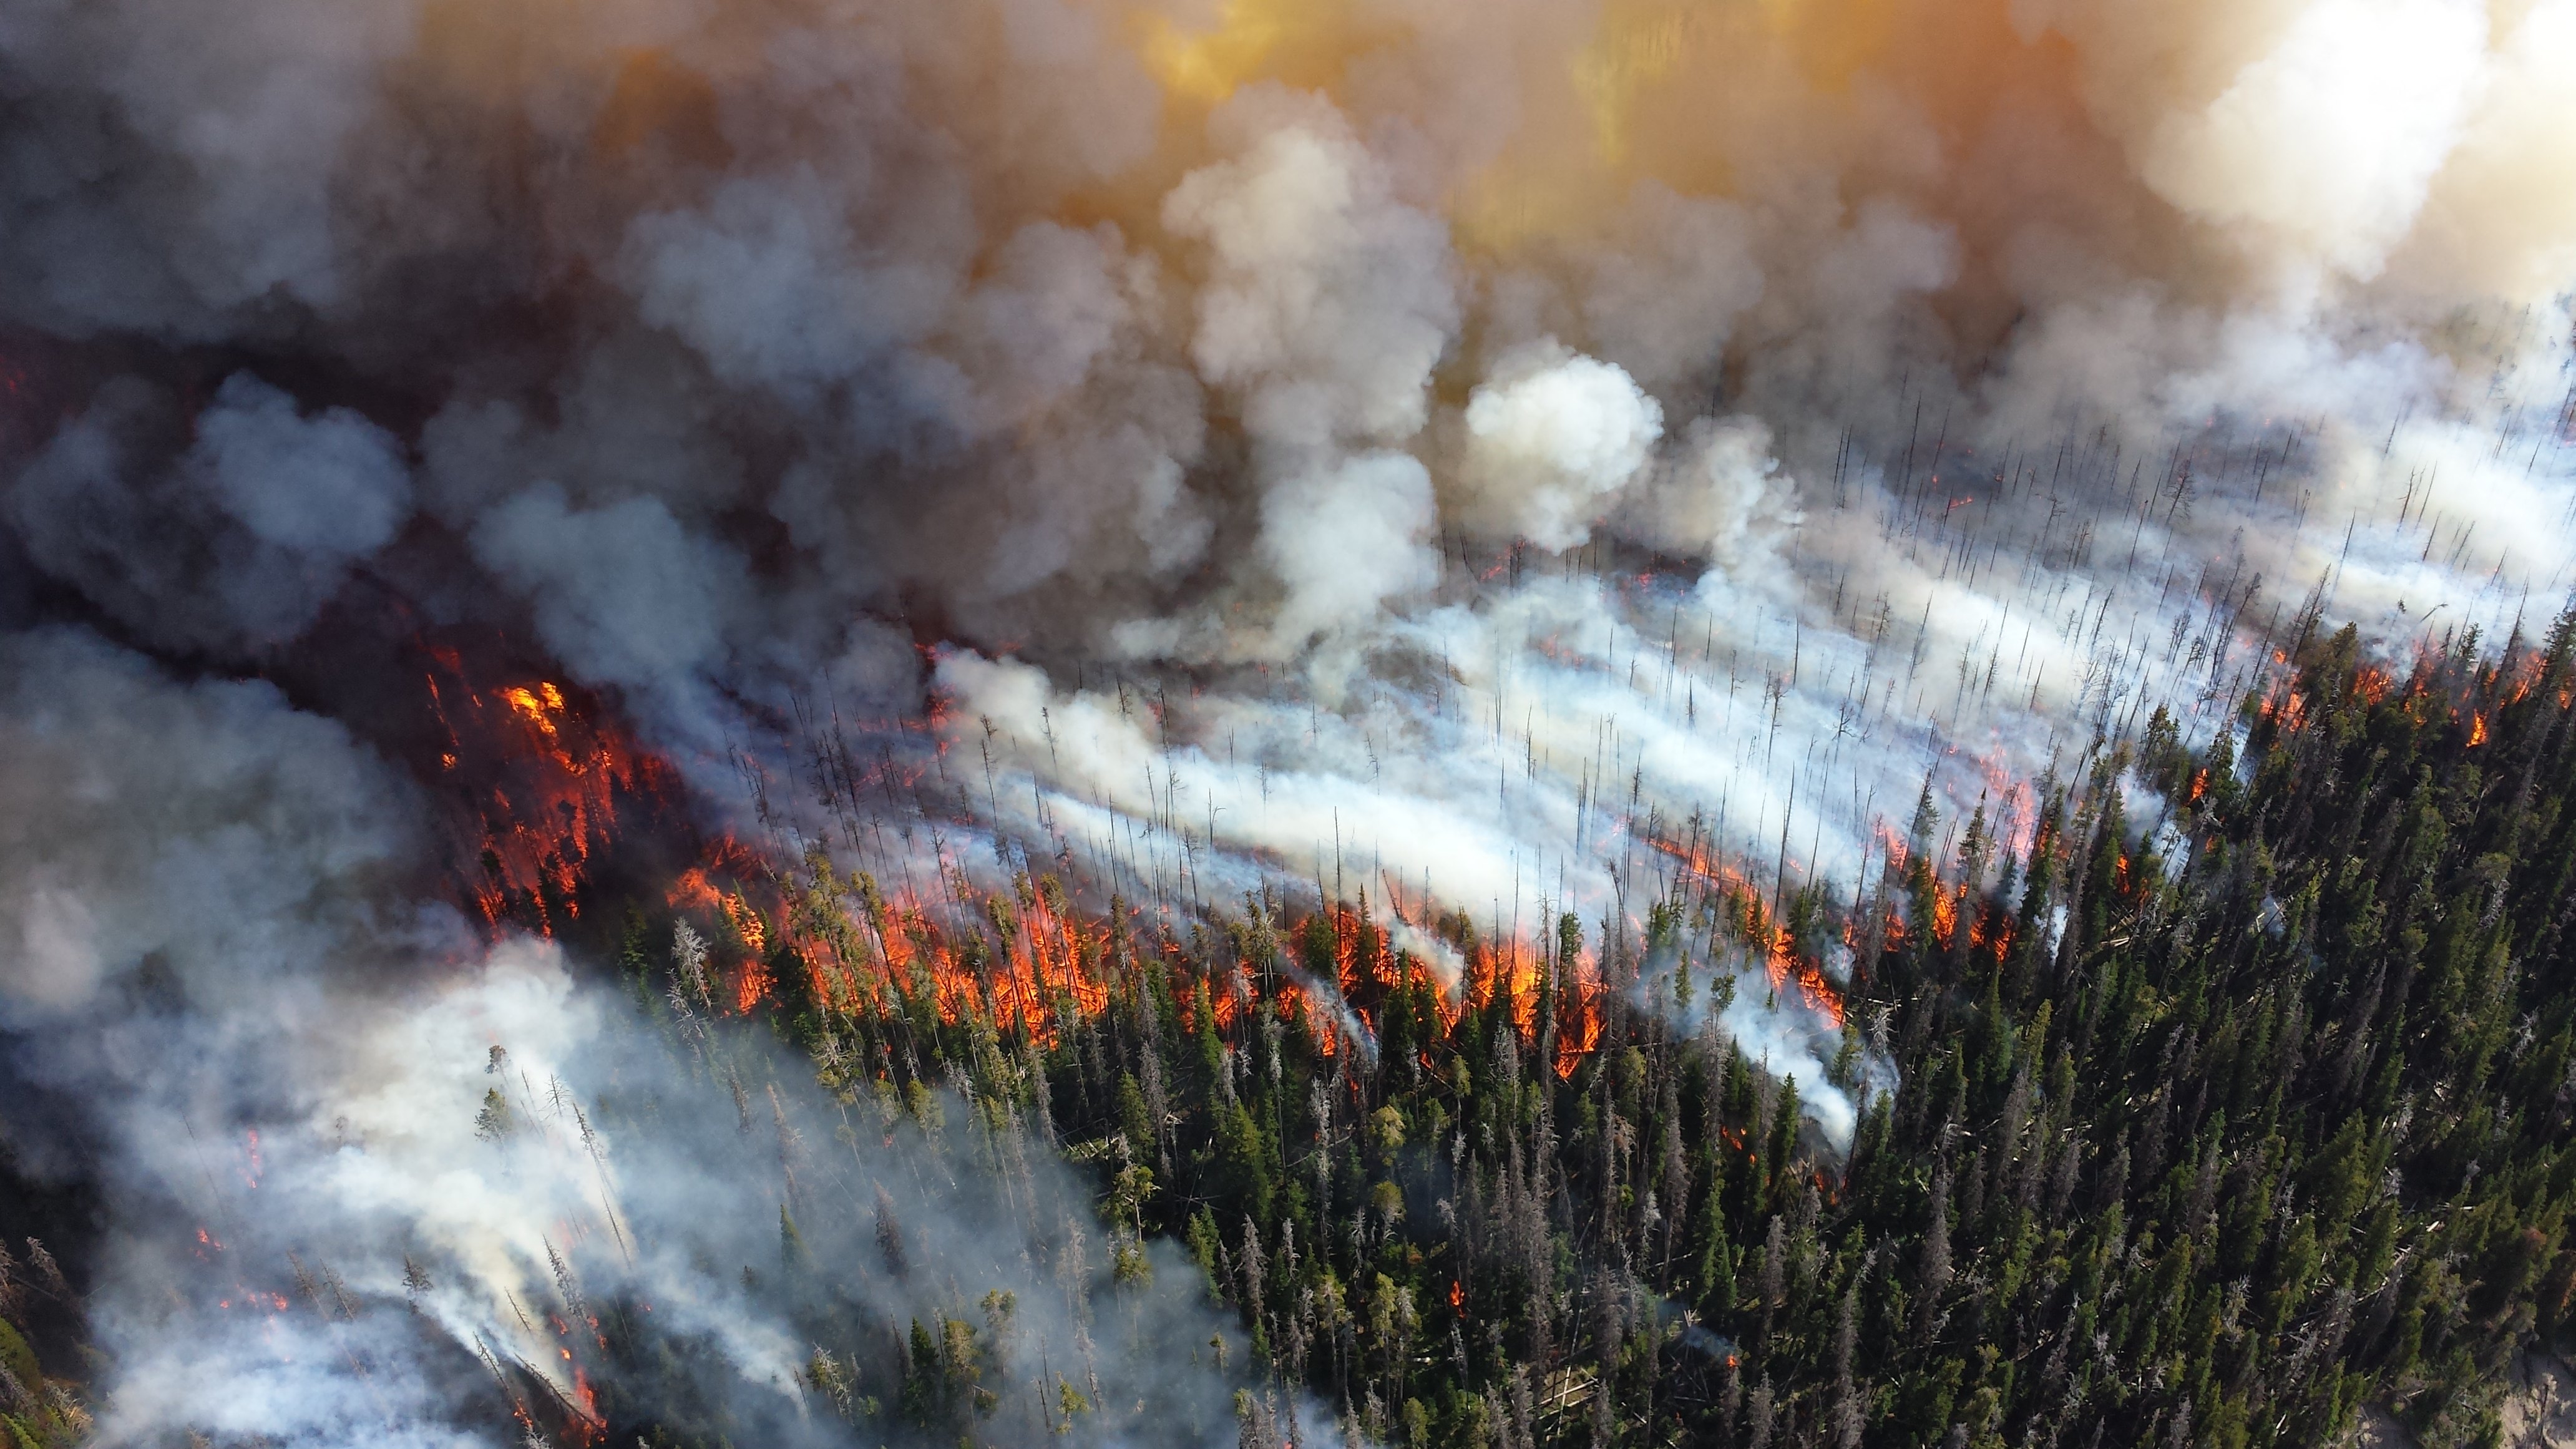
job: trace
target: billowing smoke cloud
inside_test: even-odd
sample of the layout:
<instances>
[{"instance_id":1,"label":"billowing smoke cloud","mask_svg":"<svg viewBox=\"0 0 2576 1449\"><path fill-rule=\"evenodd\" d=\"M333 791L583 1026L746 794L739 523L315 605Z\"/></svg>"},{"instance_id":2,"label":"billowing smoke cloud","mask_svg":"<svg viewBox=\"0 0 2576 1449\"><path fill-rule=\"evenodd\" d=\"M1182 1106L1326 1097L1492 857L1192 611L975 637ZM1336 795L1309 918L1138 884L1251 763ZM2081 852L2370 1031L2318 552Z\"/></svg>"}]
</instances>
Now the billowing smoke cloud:
<instances>
[{"instance_id":1,"label":"billowing smoke cloud","mask_svg":"<svg viewBox=\"0 0 2576 1449\"><path fill-rule=\"evenodd\" d=\"M560 486L542 481L480 515L469 538L474 557L491 575L525 596L538 638L578 676L593 683L625 687L673 712L678 702L656 698L658 691L688 692L691 684L724 663L726 626L737 615L743 565L732 549L682 529L660 499L636 495L586 512L569 507Z\"/></svg>"},{"instance_id":2,"label":"billowing smoke cloud","mask_svg":"<svg viewBox=\"0 0 2576 1449\"><path fill-rule=\"evenodd\" d=\"M1661 431L1661 408L1620 368L1545 343L1503 360L1496 374L1477 388L1463 415L1468 439L1463 464L1468 522L1503 539L1524 538L1545 551L1566 551L1588 540L1591 520L1644 468Z\"/></svg>"},{"instance_id":3,"label":"billowing smoke cloud","mask_svg":"<svg viewBox=\"0 0 2576 1449\"><path fill-rule=\"evenodd\" d=\"M486 952L434 899L413 760L370 754L378 702L318 671L418 627L483 629L541 651L632 719L721 813L761 771L797 779L787 720L941 709L951 757L992 761L961 860L1059 859L1176 911L1222 908L1247 888L1367 889L1429 956L1428 910L1467 910L1509 940L1572 910L1605 955L1653 901L1721 871L1750 891L1868 897L1926 782L1946 832L1983 803L2013 844L2050 768L2067 777L2159 705L2214 733L2304 604L2361 624L2389 657L2552 609L2571 579L2567 287L2576 250L2576 2L2281 0L2214 8L2052 0L1718 8L1655 0L1319 7L1037 0L732 7L99 0L21 5L0 22L0 567L8 567L0 981L28 1080L73 1100L119 1188L110 1330L125 1363L165 1365L119 1424L221 1426L207 1363L262 1389L268 1431L328 1437L360 1411L346 1381L191 1353L223 1333L145 1311L174 1227L216 1207L160 1168L176 1142L262 1123L277 1193L362 1299L389 1303L400 1238L437 1263L418 1313L335 1319L374 1374L365 1402L422 1442L513 1333L486 1288L546 1288L526 1235L580 1181L536 1169L446 1219L416 1195L471 1153L466 1021L592 1102L613 1072L589 1002L540 951ZM1721 1022L1768 1054L1833 1131L1852 1105L1819 1080L1835 1028L1795 993L1746 989ZM611 1131L609 1213L685 1218L627 1165L658 1150ZM579 1265L677 1306L681 1270L591 1240ZM756 1380L795 1351L712 1306L700 1322Z\"/></svg>"},{"instance_id":4,"label":"billowing smoke cloud","mask_svg":"<svg viewBox=\"0 0 2576 1449\"><path fill-rule=\"evenodd\" d=\"M0 719L9 758L0 933L9 943L2 1008L12 1028L50 1046L19 1055L18 1068L40 1079L58 1057L75 1089L95 1044L56 1025L93 1018L116 991L138 992L162 1008L196 1004L215 1014L318 1011L310 989L338 974L364 979L368 954L435 951L443 939L435 924L389 910L415 844L401 787L331 722L289 710L270 687L252 682L173 686L142 659L71 632L37 631L0 645ZM311 963L292 973L308 990L272 994L282 962ZM313 1021L281 1020L279 1030L311 1029Z\"/></svg>"},{"instance_id":5,"label":"billowing smoke cloud","mask_svg":"<svg viewBox=\"0 0 2576 1449\"><path fill-rule=\"evenodd\" d=\"M343 583L352 565L389 542L411 509L410 482L394 439L343 407L301 417L293 398L244 371L226 378L206 409L188 421L165 391L137 378L119 378L102 387L88 409L62 427L16 477L7 495L8 511L28 551L124 625L171 647L233 649L279 643L301 633Z\"/></svg>"}]
</instances>

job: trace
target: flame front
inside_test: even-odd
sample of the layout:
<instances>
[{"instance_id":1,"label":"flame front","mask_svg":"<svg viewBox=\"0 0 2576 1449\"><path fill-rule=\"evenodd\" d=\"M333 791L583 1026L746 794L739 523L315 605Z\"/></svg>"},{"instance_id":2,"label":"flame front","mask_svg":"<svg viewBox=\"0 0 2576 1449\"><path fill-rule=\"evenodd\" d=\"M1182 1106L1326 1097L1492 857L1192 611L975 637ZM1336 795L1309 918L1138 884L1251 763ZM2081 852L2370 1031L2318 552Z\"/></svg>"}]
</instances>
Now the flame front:
<instances>
[{"instance_id":1,"label":"flame front","mask_svg":"<svg viewBox=\"0 0 2576 1449\"><path fill-rule=\"evenodd\" d=\"M1719 861L1708 849L1649 836L1648 843L1658 852L1677 862L1687 877L1724 901L1740 935L1756 948L1773 994L1783 1000L1796 1000L1838 1032L1845 1021L1845 1007L1841 990L1826 976L1820 964L1801 951L1789 927L1773 921L1763 897L1742 874Z\"/></svg>"}]
</instances>

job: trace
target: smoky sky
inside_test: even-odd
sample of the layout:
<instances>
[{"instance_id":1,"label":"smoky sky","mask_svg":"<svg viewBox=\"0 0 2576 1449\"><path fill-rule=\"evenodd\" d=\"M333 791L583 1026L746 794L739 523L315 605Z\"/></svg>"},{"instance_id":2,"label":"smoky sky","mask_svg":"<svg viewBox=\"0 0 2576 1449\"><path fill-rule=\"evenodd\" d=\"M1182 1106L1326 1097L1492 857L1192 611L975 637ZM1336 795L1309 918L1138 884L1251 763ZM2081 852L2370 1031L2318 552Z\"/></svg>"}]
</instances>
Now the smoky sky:
<instances>
[{"instance_id":1,"label":"smoky sky","mask_svg":"<svg viewBox=\"0 0 2576 1449\"><path fill-rule=\"evenodd\" d=\"M710 727L704 688L811 672L876 641L852 621L917 613L970 640L1141 662L1285 660L1426 590L1442 534L1565 552L1607 529L1679 560L1732 561L1769 506L1848 452L1892 473L1918 403L1984 455L2111 427L2144 452L2182 428L2299 421L2376 443L2395 419L2555 409L2570 158L2546 73L2571 27L2560 6L2349 0L2142 19L2105 5L2001 5L1934 27L1930 12L1815 8L1778 32L1676 6L1374 4L1290 19L1263 5L1124 9L1039 0L972 6L263 4L34 6L10 21L0 309L54 365L24 383L5 515L29 564L141 641L241 666L294 640L354 570L390 573L405 594L502 615L681 738ZM2447 487L2510 539L2528 515L2457 469ZM1691 440L1709 422L1773 435L1725 465ZM2362 468L2327 451L2309 466L2346 493Z\"/></svg>"}]
</instances>

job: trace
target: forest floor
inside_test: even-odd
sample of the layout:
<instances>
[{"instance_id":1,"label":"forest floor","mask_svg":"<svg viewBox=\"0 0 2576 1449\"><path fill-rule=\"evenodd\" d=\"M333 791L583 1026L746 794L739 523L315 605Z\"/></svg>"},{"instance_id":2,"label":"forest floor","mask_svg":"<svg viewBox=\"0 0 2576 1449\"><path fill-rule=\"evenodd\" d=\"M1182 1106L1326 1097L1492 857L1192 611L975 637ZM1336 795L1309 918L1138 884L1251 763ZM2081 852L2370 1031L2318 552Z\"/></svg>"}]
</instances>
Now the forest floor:
<instances>
[{"instance_id":1,"label":"forest floor","mask_svg":"<svg viewBox=\"0 0 2576 1449\"><path fill-rule=\"evenodd\" d=\"M2501 1449L2576 1449L2576 1371L2554 1354L2533 1351L2516 1357L2506 1393L2498 1406L2502 1423ZM2420 1441L2399 1421L2375 1405L2364 1410L2350 1449L2415 1449Z\"/></svg>"},{"instance_id":2,"label":"forest floor","mask_svg":"<svg viewBox=\"0 0 2576 1449\"><path fill-rule=\"evenodd\" d=\"M2513 1383L2501 1407L2504 1449L2561 1449L2576 1445L2576 1372L2554 1354L2530 1353L2518 1358L2513 1370Z\"/></svg>"}]
</instances>

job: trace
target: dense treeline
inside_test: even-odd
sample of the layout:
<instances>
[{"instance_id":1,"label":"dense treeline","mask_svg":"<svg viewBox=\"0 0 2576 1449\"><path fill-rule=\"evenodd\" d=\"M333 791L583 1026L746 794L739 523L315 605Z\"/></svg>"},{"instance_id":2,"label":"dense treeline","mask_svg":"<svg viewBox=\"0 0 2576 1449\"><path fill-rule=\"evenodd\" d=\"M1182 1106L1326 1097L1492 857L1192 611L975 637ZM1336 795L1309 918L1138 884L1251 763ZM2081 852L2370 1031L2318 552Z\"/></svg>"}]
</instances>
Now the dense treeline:
<instances>
[{"instance_id":1,"label":"dense treeline","mask_svg":"<svg viewBox=\"0 0 2576 1449\"><path fill-rule=\"evenodd\" d=\"M2272 689L2244 700L2238 729L2195 755L2160 711L2136 746L2097 744L2072 779L2047 783L2025 846L1922 807L1872 898L1793 897L1774 915L1757 887L1683 869L1635 928L1567 917L1524 970L1488 970L1457 1005L1355 909L1288 921L1257 899L1225 933L1078 929L1052 880L984 901L978 930L941 933L815 859L768 950L788 1030L845 1097L921 1102L919 1084L960 1086L1096 1164L1109 1217L1185 1241L1267 1373L1309 1386L1353 1426L1396 1443L2073 1444L2331 1442L2366 1401L2393 1404L2430 1443L2493 1442L2502 1369L2519 1346L2558 1331L2576 1273L2564 1230L2575 1192L2576 1008L2566 939L2576 873L2576 627L2563 618L2544 644L2482 658L2473 637L2395 679L2365 665L2352 632L2305 631ZM1837 1081L1863 1104L1848 1153L1802 1123L1798 1082L1773 1080L1708 1021L1743 962L1808 975L1841 945L1855 953ZM1031 1004L988 983L1044 932L1102 999ZM813 954L896 962L878 996L837 1000ZM1467 960L1497 960L1469 920L1441 926ZM1338 982L1357 1016L1338 1025L1316 1002ZM927 1391L897 1383L882 1432L905 1414ZM1893 1063L1898 1089L1871 1092L1870 1060Z\"/></svg>"}]
</instances>

